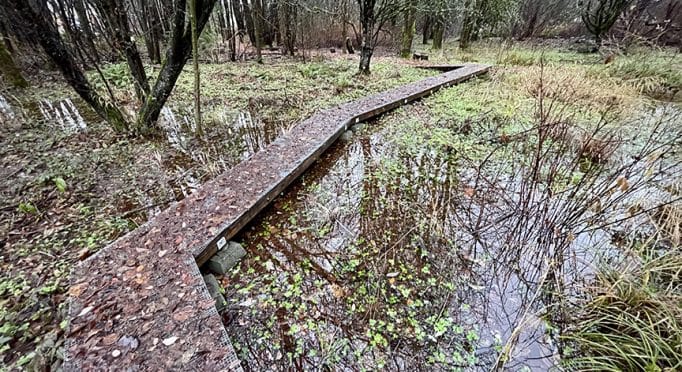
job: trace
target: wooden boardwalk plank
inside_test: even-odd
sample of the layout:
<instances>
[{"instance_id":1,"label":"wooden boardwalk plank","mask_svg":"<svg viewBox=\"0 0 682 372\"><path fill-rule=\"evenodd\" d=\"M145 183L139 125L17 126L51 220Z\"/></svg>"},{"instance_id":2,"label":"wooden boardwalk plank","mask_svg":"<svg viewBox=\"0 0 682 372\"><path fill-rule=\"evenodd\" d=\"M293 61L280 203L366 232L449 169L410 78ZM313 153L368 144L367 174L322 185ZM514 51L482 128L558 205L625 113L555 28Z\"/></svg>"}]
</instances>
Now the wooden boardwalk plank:
<instances>
[{"instance_id":1,"label":"wooden boardwalk plank","mask_svg":"<svg viewBox=\"0 0 682 372\"><path fill-rule=\"evenodd\" d=\"M67 370L175 369L240 370L239 363L197 267L218 251L218 245L231 238L309 167L351 125L371 118L432 93L437 90L486 72L490 66L470 64L439 75L317 113L274 141L264 149L206 184L183 201L176 203L144 225L119 239L76 267L72 276L65 366Z\"/></svg>"}]
</instances>

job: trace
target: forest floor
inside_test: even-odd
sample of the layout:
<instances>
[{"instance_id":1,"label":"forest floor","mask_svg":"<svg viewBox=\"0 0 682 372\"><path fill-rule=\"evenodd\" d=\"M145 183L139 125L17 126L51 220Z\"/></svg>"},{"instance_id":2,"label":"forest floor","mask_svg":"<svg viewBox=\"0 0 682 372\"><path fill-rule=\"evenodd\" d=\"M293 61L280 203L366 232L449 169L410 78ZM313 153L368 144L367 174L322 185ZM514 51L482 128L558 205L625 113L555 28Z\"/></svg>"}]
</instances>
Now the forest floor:
<instances>
[{"instance_id":1,"label":"forest floor","mask_svg":"<svg viewBox=\"0 0 682 372\"><path fill-rule=\"evenodd\" d=\"M274 362L278 366L379 365L410 350L420 350L408 364L424 361L444 366L479 365L482 339L492 351L506 348L506 336L501 330L498 341L492 330L471 328L476 317L442 316L452 304L428 302L434 296L450 299L465 285L476 293L486 292L487 284L471 280L485 265L460 278L444 268L470 260L461 250L449 250L446 238L453 228L434 223L463 195L483 193L459 179L453 169L480 164L480 155L490 150L491 143L505 142L536 119L538 77L541 72L557 101L570 108L571 120L582 123L596 122L607 113L610 121L621 122L628 118L658 115L662 107L680 107L661 100L679 100L682 83L680 56L663 51L639 51L604 66L601 55L575 53L570 45L501 47L493 43L477 45L466 54L449 47L430 56L433 62L486 62L498 65L488 77L450 89L380 119L359 132L350 143L336 145L323 161L242 236L250 254L238 271L222 280L234 306L228 314L229 331L248 367ZM356 58L322 52L307 63L277 58L263 64L203 64L202 92L205 136L199 141L193 134L191 72L183 74L161 119L166 135L165 140L149 142L116 134L77 99L59 78L35 80L28 91L1 90L0 167L0 238L2 253L0 281L0 369L59 363L71 266L139 225L174 201L180 200L209 179L245 159L312 112L434 74L411 66L411 62L392 57L376 57L371 77L356 77ZM123 65L108 65L103 72L113 82L116 98L131 105L132 87ZM313 257L343 252L310 274L312 260L281 256L292 247ZM308 311L316 289L332 292L324 312ZM439 263L427 263L409 244L420 244L445 257ZM414 320L412 308L426 305L440 311ZM379 190L407 191L404 197L376 194ZM280 319L284 311L299 311L294 321ZM462 300L459 307L476 310L478 302ZM388 303L367 303L369 297L386 298ZM406 176L405 167L428 168ZM342 326L333 322L347 314L349 321ZM337 344L326 338L344 331ZM357 163L367 163L366 170L357 175ZM447 342L423 341L430 334ZM244 303L252 304L253 313L242 310ZM277 248L279 261L268 259ZM435 282L444 292L429 290ZM453 155L471 152L471 159ZM381 261L366 258L376 252ZM254 297L254 287L266 291ZM443 349L423 345L451 345ZM322 323L321 315L335 316ZM376 284L361 289L359 283ZM380 313L392 318L371 316Z\"/></svg>"}]
</instances>

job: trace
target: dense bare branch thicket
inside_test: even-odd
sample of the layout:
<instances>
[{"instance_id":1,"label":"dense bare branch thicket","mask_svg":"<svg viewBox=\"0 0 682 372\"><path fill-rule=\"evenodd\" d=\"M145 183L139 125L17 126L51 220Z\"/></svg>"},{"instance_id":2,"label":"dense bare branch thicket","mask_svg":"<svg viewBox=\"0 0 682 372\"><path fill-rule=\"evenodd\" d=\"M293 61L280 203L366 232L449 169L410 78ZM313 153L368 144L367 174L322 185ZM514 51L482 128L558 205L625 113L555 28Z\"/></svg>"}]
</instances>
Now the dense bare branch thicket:
<instances>
[{"instance_id":1,"label":"dense bare branch thicket","mask_svg":"<svg viewBox=\"0 0 682 372\"><path fill-rule=\"evenodd\" d=\"M637 0L634 4L626 9L616 22L613 28L613 31L617 39L626 46L636 42L642 42L651 44L670 45L679 45L682 41L682 2L675 0L665 0L661 1L647 0Z\"/></svg>"},{"instance_id":2,"label":"dense bare branch thicket","mask_svg":"<svg viewBox=\"0 0 682 372\"><path fill-rule=\"evenodd\" d=\"M520 39L524 39L540 35L552 24L569 21L572 15L575 14L575 2L571 0L523 0L519 2L518 18L514 24L513 30L514 36Z\"/></svg>"}]
</instances>

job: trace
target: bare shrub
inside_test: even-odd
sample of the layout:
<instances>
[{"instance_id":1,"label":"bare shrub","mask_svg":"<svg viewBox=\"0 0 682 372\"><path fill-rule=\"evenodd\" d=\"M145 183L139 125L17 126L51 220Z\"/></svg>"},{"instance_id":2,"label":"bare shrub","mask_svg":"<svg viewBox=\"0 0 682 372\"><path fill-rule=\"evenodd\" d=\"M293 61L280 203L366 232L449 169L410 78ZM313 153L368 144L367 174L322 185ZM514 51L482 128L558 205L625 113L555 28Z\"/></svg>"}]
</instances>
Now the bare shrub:
<instances>
[{"instance_id":1,"label":"bare shrub","mask_svg":"<svg viewBox=\"0 0 682 372\"><path fill-rule=\"evenodd\" d=\"M529 346L521 336L527 329L539 326L533 319L548 317L561 334L564 328L571 324L573 309L569 304L590 296L583 288L585 280L589 280L590 260L597 260L599 253L582 248L582 243L591 241L590 234L599 231L603 236L639 223L649 215L679 201L680 197L663 191L664 180L682 175L682 163L677 155L682 145L682 132L679 126L680 113L671 113L644 120L638 116L625 122L614 121L616 105L606 104L597 122L586 120L572 109L569 98L579 87L572 90L549 84L541 64L538 76L530 85L536 104L535 122L531 125L508 134L510 141L498 141L499 145L481 160L470 159L468 165L477 169L473 176L463 182L465 190L476 190L456 214L470 240L470 256L474 258L487 255L495 257L496 265L514 267L505 283L530 290L529 299L517 313L517 324L496 362L497 368L503 368L515 351ZM662 193L661 200L651 200L647 206L639 202L642 196ZM665 326L678 324L678 315L673 315ZM579 301L583 311L589 302ZM666 338L667 334L660 333L657 337Z\"/></svg>"}]
</instances>

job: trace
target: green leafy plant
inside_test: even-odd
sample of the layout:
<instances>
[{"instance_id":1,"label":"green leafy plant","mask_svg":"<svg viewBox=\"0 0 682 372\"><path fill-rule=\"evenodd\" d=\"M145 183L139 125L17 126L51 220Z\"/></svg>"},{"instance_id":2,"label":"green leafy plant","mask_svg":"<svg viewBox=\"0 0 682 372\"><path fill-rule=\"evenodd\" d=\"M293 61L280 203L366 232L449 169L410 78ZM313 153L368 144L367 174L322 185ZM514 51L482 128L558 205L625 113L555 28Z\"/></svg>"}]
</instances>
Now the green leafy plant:
<instances>
[{"instance_id":1,"label":"green leafy plant","mask_svg":"<svg viewBox=\"0 0 682 372\"><path fill-rule=\"evenodd\" d=\"M66 192L67 188L67 185L65 181L62 177L57 177L53 179L55 185L59 192L63 193Z\"/></svg>"},{"instance_id":2,"label":"green leafy plant","mask_svg":"<svg viewBox=\"0 0 682 372\"><path fill-rule=\"evenodd\" d=\"M39 212L36 206L30 202L21 202L18 207L18 211L19 211L26 214L32 214L36 215L40 213Z\"/></svg>"}]
</instances>

